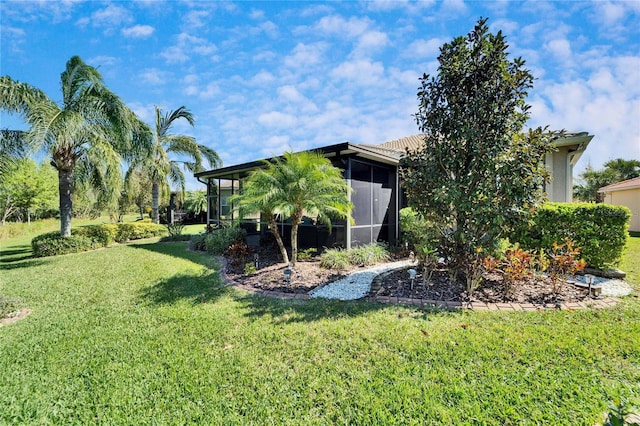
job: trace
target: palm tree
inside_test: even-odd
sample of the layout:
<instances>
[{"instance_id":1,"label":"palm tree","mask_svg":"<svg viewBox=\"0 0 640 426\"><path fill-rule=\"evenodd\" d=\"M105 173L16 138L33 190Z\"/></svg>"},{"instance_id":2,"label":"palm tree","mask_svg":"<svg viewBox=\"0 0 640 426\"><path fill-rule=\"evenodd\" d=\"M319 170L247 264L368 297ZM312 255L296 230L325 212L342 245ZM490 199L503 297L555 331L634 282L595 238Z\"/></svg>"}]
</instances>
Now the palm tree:
<instances>
[{"instance_id":1,"label":"palm tree","mask_svg":"<svg viewBox=\"0 0 640 426\"><path fill-rule=\"evenodd\" d=\"M176 135L169 133L174 122L179 119L184 119L193 127L194 119L190 111L183 106L174 111L170 111L163 115L161 109L155 106L155 129L152 134L152 147L150 156L142 157L132 163L132 169L143 171L150 177L152 184L151 192L152 198L152 219L154 223L159 223L159 199L161 187L168 189L167 181L179 186L184 196L185 189L185 177L180 167L181 162L185 169L192 173L203 171L203 158L207 160L211 168L220 167L222 163L218 155L213 149L197 143L194 137L183 135ZM171 160L168 154L176 154L182 158L187 157L189 161Z\"/></svg>"},{"instance_id":2,"label":"palm tree","mask_svg":"<svg viewBox=\"0 0 640 426\"><path fill-rule=\"evenodd\" d=\"M12 113L19 113L30 127L27 136L27 141L36 149L43 149L50 155L52 166L58 171L59 202L61 222L61 236L71 236L72 198L74 179L83 179L104 193L119 193L121 159L138 150L144 150L144 143L149 139L142 136L148 129L120 99L105 86L101 75L95 68L85 64L79 56L73 56L67 63L61 77L62 101L58 104L52 100L42 91L28 84L17 81L8 76L0 76L0 108Z\"/></svg>"},{"instance_id":3,"label":"palm tree","mask_svg":"<svg viewBox=\"0 0 640 426\"><path fill-rule=\"evenodd\" d=\"M282 219L290 218L292 226L291 237L292 256L291 264L294 268L297 260L297 241L298 227L304 215L316 218L318 222L325 224L331 229L331 218L345 218L351 220L352 204L349 200L349 187L343 178L340 170L321 154L316 152L307 152L295 153L287 152L280 158L275 158L270 162L265 160L265 168L256 170L244 181L242 192L234 197L241 215L260 212L269 218L269 225L278 242L284 261L288 262L286 251L277 231L275 218L279 215Z\"/></svg>"}]
</instances>

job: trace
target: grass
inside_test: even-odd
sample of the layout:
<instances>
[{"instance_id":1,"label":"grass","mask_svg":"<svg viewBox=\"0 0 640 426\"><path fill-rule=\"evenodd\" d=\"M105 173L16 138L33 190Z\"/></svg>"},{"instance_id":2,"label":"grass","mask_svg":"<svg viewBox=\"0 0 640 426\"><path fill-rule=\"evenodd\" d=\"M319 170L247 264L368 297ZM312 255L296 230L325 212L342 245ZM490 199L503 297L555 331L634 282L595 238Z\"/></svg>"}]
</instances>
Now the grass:
<instances>
[{"instance_id":1,"label":"grass","mask_svg":"<svg viewBox=\"0 0 640 426\"><path fill-rule=\"evenodd\" d=\"M616 308L597 311L496 312L424 311L406 307L320 300L304 301L267 299L221 285L216 262L207 255L187 251L185 243L133 243L90 252L43 259L4 255L22 243L11 240L2 243L0 294L21 301L33 310L30 316L0 330L0 424L540 424L593 425L607 408L607 400L621 391L628 396L640 398L640 300L628 296ZM632 238L622 267L637 290L640 286L640 238Z\"/></svg>"}]
</instances>

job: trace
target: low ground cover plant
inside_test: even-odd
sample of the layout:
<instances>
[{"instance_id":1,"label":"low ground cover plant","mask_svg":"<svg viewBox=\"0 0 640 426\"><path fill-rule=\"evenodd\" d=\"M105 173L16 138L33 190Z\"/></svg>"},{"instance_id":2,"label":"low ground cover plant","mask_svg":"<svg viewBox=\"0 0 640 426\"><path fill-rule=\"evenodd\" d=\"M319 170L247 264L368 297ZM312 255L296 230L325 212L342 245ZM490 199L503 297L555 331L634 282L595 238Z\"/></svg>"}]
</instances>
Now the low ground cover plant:
<instances>
[{"instance_id":1,"label":"low ground cover plant","mask_svg":"<svg viewBox=\"0 0 640 426\"><path fill-rule=\"evenodd\" d=\"M235 243L246 242L246 232L244 229L237 227L229 227L217 229L209 233L192 236L190 242L190 248L193 250L206 251L211 254L216 255L222 255Z\"/></svg>"},{"instance_id":2,"label":"low ground cover plant","mask_svg":"<svg viewBox=\"0 0 640 426\"><path fill-rule=\"evenodd\" d=\"M349 265L358 266L368 266L389 260L389 254L387 245L376 243L366 245L346 250L340 249L328 249L323 252L320 257L320 266L324 268L337 270L344 269Z\"/></svg>"}]
</instances>

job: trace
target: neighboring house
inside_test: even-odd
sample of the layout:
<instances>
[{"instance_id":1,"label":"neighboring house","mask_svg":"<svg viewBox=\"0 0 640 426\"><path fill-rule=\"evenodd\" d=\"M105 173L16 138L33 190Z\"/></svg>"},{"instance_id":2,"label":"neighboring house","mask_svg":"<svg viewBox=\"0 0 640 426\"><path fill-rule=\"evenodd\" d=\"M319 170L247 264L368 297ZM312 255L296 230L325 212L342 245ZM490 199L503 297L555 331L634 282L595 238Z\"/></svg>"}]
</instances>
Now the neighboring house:
<instances>
[{"instance_id":1,"label":"neighboring house","mask_svg":"<svg viewBox=\"0 0 640 426\"><path fill-rule=\"evenodd\" d=\"M599 189L598 192L604 194L604 202L609 204L628 207L631 211L629 231L636 232L640 232L640 177L630 179L606 186Z\"/></svg>"},{"instance_id":2,"label":"neighboring house","mask_svg":"<svg viewBox=\"0 0 640 426\"><path fill-rule=\"evenodd\" d=\"M545 191L550 201L557 202L572 202L573 198L573 168L583 154L593 137L586 132L565 132L563 136L554 140L553 144L556 148L556 151L546 156L545 161L545 165L551 174L551 183L545 186Z\"/></svg>"},{"instance_id":3,"label":"neighboring house","mask_svg":"<svg viewBox=\"0 0 640 426\"><path fill-rule=\"evenodd\" d=\"M378 241L395 242L399 235L399 210L407 204L400 187L398 165L407 148L416 149L421 145L423 135L418 134L376 145L344 143L322 147L313 150L323 153L336 167L340 168L352 191L351 200L354 205L353 216L355 224L344 221L336 221L330 234L325 226L316 226L312 220L305 220L299 231L299 247L315 247L320 250L324 247L351 247ZM194 176L206 185L209 204L207 212L207 224L218 227L225 221L234 220L232 208L227 201L229 196L242 189L242 181L252 171L264 165L260 160L198 173ZM563 137L555 140L554 144L558 149L544 161L552 174L552 182L546 189L551 201L571 201L572 187L572 169L593 136L585 132L577 133L565 133ZM250 233L263 233L266 229L266 222L257 215L250 218L244 218L241 224ZM290 226L286 222L280 224L285 241L289 241Z\"/></svg>"}]
</instances>

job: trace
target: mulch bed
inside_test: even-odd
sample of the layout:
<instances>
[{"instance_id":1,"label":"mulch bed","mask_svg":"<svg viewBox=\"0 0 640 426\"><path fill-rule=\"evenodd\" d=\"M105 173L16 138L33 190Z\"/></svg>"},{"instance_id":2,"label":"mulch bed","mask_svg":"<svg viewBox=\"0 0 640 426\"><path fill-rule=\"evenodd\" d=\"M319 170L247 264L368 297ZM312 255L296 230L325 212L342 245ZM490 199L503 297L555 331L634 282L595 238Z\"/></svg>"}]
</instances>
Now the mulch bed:
<instances>
[{"instance_id":1,"label":"mulch bed","mask_svg":"<svg viewBox=\"0 0 640 426\"><path fill-rule=\"evenodd\" d=\"M562 285L558 294L554 294L550 278L541 276L529 277L507 290L500 276L496 274L486 274L482 283L471 296L467 295L464 283L458 282L451 283L446 269L439 269L435 271L427 285L423 285L421 272L417 274L412 289L407 267L381 276L374 287L374 295L458 302L470 302L499 303L508 302L542 304L583 301L589 298L587 289L569 284ZM340 271L330 270L319 267L319 261L298 261L289 284L285 280L286 263L279 263L280 257L272 250L263 250L259 252L259 267L255 273L246 276L244 271L245 262L233 263L227 258L227 277L241 284L251 286L257 289L297 294L303 294L323 284L340 279L353 272L363 268L353 267Z\"/></svg>"}]
</instances>

